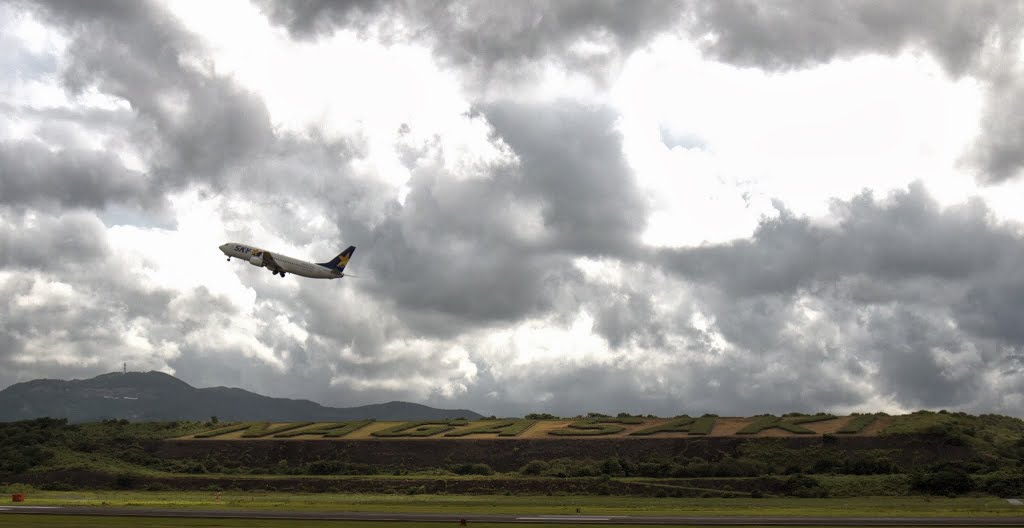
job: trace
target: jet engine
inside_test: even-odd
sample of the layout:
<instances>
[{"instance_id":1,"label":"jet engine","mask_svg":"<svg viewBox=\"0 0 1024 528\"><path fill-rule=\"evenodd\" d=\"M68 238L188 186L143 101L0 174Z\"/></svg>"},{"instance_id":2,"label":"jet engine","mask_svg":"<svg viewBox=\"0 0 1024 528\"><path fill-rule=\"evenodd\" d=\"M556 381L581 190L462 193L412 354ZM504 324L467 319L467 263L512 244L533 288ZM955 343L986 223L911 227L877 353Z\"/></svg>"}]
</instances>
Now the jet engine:
<instances>
[{"instance_id":1,"label":"jet engine","mask_svg":"<svg viewBox=\"0 0 1024 528\"><path fill-rule=\"evenodd\" d=\"M249 260L250 264L251 264L258 267L262 267L264 264L263 259L260 257L251 257Z\"/></svg>"}]
</instances>

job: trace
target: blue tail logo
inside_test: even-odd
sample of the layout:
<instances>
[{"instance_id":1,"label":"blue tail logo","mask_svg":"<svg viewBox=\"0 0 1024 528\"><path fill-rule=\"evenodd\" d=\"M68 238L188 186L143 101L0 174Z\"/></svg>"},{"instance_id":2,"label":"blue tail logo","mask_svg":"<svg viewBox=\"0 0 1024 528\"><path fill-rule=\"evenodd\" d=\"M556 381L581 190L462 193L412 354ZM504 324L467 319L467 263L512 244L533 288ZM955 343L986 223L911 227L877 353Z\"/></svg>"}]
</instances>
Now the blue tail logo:
<instances>
[{"instance_id":1,"label":"blue tail logo","mask_svg":"<svg viewBox=\"0 0 1024 528\"><path fill-rule=\"evenodd\" d=\"M329 268L338 272L342 272L349 261L355 250L355 246L350 246L337 256L328 262L322 263L318 263L318 265Z\"/></svg>"}]
</instances>

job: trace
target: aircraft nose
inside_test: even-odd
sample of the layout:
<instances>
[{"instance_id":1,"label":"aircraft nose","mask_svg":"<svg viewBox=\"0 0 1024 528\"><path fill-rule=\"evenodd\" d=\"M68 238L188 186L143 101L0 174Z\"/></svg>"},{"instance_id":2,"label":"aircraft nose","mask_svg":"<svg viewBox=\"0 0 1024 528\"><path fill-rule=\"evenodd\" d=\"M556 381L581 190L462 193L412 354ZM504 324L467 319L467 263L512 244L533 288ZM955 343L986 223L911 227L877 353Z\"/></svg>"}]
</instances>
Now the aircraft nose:
<instances>
[{"instance_id":1,"label":"aircraft nose","mask_svg":"<svg viewBox=\"0 0 1024 528\"><path fill-rule=\"evenodd\" d=\"M219 248L221 251L226 253L227 252L228 244L226 243L219 246Z\"/></svg>"}]
</instances>

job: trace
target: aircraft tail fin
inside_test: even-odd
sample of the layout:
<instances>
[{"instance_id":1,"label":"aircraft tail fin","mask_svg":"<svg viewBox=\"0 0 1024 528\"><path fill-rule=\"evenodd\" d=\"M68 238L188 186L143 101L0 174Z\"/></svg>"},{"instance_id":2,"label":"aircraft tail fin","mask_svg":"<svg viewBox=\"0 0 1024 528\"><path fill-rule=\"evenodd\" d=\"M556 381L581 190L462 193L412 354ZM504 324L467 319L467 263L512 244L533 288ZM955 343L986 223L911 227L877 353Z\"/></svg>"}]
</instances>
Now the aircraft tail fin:
<instances>
[{"instance_id":1,"label":"aircraft tail fin","mask_svg":"<svg viewBox=\"0 0 1024 528\"><path fill-rule=\"evenodd\" d=\"M323 266L339 272L342 272L349 261L355 250L355 246L349 246L348 248L331 260L323 263L319 263L320 266Z\"/></svg>"}]
</instances>

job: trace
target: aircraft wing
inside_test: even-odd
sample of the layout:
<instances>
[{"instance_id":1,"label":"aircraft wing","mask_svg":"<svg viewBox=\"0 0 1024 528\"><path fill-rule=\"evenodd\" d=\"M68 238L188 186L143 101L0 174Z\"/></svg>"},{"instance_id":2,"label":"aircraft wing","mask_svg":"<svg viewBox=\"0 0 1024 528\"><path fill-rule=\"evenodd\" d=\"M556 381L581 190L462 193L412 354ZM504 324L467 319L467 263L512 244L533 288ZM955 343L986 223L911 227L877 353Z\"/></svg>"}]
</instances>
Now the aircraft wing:
<instances>
[{"instance_id":1,"label":"aircraft wing","mask_svg":"<svg viewBox=\"0 0 1024 528\"><path fill-rule=\"evenodd\" d=\"M265 267L273 271L281 271L282 269L269 251L263 251L261 257L264 263Z\"/></svg>"}]
</instances>

